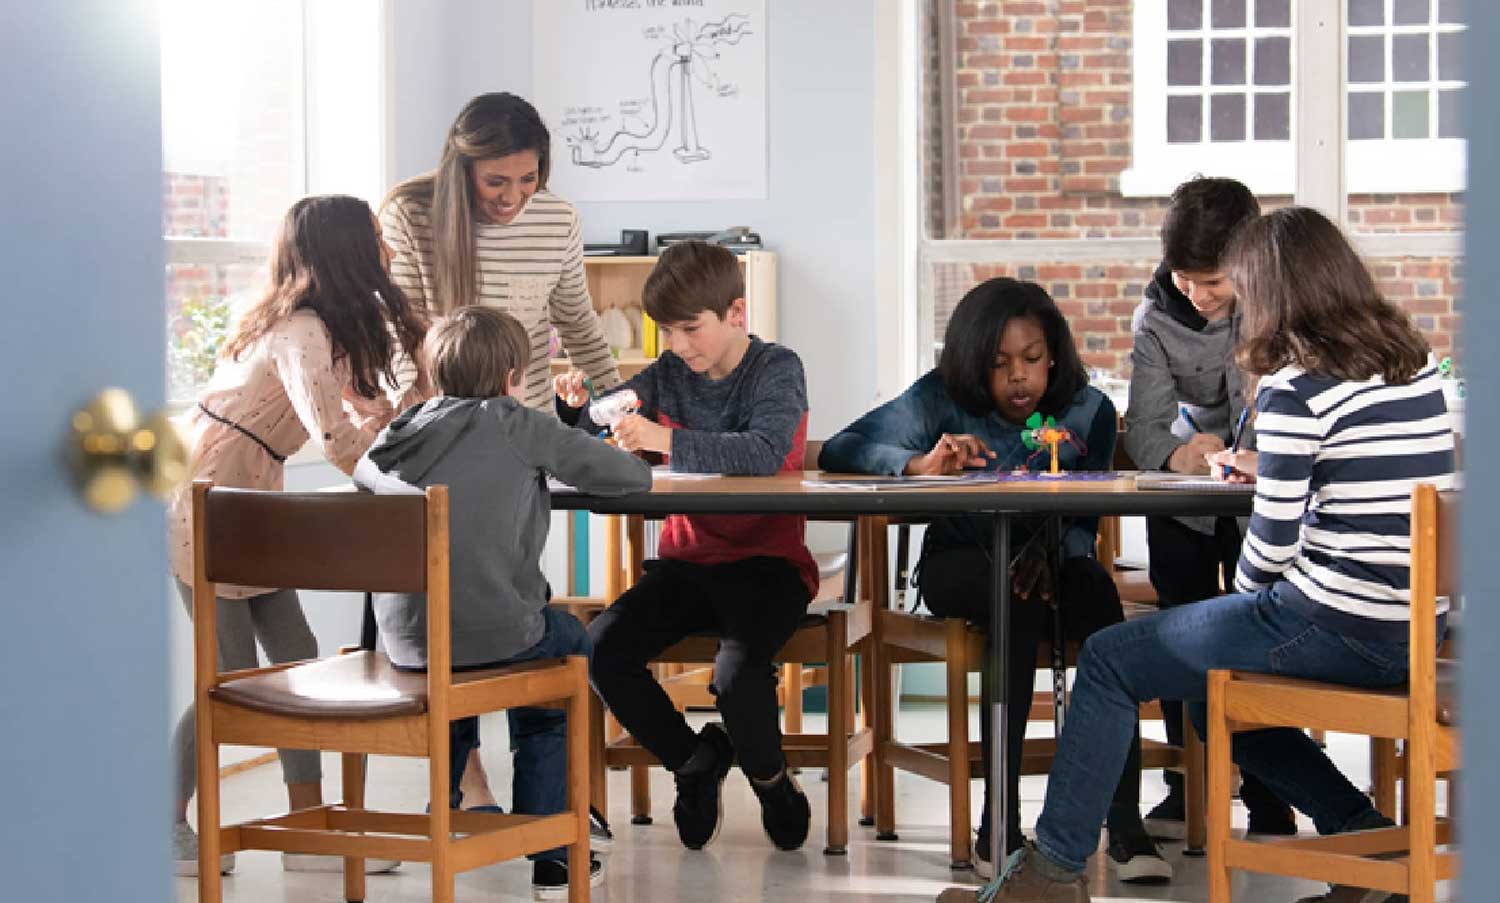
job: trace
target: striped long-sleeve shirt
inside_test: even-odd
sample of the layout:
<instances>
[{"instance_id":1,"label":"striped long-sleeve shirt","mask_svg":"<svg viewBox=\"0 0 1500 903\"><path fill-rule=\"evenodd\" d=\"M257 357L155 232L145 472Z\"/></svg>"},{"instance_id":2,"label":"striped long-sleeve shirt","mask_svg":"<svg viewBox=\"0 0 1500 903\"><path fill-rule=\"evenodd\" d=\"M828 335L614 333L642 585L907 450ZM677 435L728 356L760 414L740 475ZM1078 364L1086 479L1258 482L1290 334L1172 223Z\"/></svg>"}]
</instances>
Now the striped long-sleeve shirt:
<instances>
[{"instance_id":1,"label":"striped long-sleeve shirt","mask_svg":"<svg viewBox=\"0 0 1500 903\"><path fill-rule=\"evenodd\" d=\"M1381 377L1355 382L1317 376L1289 367L1262 378L1257 395L1259 457L1254 511L1239 563L1236 589L1249 593L1277 582L1280 595L1316 622L1350 636L1393 641L1405 640L1409 615L1410 499L1414 485L1427 482L1445 490L1455 486L1454 438L1437 368L1432 359L1407 385L1387 385Z\"/></svg>"},{"instance_id":2,"label":"striped long-sleeve shirt","mask_svg":"<svg viewBox=\"0 0 1500 903\"><path fill-rule=\"evenodd\" d=\"M592 305L584 273L581 232L577 213L570 203L545 191L538 191L510 224L474 224L477 303L497 307L516 317L528 331L531 348L525 383L526 405L551 412L553 395L549 367L549 324L555 327L573 365L586 372L601 390L620 383L618 371ZM385 239L395 253L391 265L392 278L418 309L436 311L433 234L428 205L413 198L388 202L380 215Z\"/></svg>"}]
</instances>

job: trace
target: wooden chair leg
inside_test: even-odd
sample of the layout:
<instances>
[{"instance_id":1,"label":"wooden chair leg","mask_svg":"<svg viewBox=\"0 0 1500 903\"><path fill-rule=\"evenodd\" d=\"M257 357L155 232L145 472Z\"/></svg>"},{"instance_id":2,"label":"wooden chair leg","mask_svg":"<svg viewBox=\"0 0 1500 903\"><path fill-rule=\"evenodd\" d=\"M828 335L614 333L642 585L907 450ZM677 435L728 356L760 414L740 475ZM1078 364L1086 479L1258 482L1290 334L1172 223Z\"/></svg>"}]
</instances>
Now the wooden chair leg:
<instances>
[{"instance_id":1,"label":"wooden chair leg","mask_svg":"<svg viewBox=\"0 0 1500 903\"><path fill-rule=\"evenodd\" d=\"M950 846L951 868L972 868L972 816L970 808L969 717L968 713L967 624L959 618L945 619L946 703L948 722L948 752L950 807Z\"/></svg>"},{"instance_id":2,"label":"wooden chair leg","mask_svg":"<svg viewBox=\"0 0 1500 903\"><path fill-rule=\"evenodd\" d=\"M893 841L898 839L895 830L894 769L886 759L886 746L894 740L896 717L894 670L884 652L878 610L875 631L871 644L872 652L870 667L875 693L873 716L874 751L873 756L876 775L875 826L877 840Z\"/></svg>"},{"instance_id":3,"label":"wooden chair leg","mask_svg":"<svg viewBox=\"0 0 1500 903\"><path fill-rule=\"evenodd\" d=\"M365 796L365 756L357 753L342 753L341 758L342 769L341 778L343 804L350 809L363 809ZM348 903L361 903L365 898L365 859L360 857L344 857L344 876L345 898Z\"/></svg>"},{"instance_id":4,"label":"wooden chair leg","mask_svg":"<svg viewBox=\"0 0 1500 903\"><path fill-rule=\"evenodd\" d=\"M607 775L606 771L605 750L608 741L607 724L603 704L596 694L590 692L588 697L589 739L589 785L592 805L602 814L607 817L608 809Z\"/></svg>"},{"instance_id":5,"label":"wooden chair leg","mask_svg":"<svg viewBox=\"0 0 1500 903\"><path fill-rule=\"evenodd\" d=\"M871 728L875 717L875 674L872 668L874 642L868 636L859 646L859 667L861 712L858 724L863 728ZM866 827L874 825L874 814L879 794L876 778L874 755L867 755L860 760L861 782L861 812L860 825Z\"/></svg>"},{"instance_id":6,"label":"wooden chair leg","mask_svg":"<svg viewBox=\"0 0 1500 903\"><path fill-rule=\"evenodd\" d=\"M454 903L455 882L451 854L452 849L451 832L449 742L449 725L445 717L441 723L432 723L429 729L429 793L430 805L429 824L431 848L431 903ZM429 720L437 721L429 714Z\"/></svg>"},{"instance_id":7,"label":"wooden chair leg","mask_svg":"<svg viewBox=\"0 0 1500 903\"><path fill-rule=\"evenodd\" d=\"M586 665L580 656L569 662L576 670L578 681L567 709L567 802L575 817L577 834L574 842L568 845L569 886L567 899L572 903L588 903L590 895L589 799L590 752L589 740L593 695L586 682Z\"/></svg>"},{"instance_id":8,"label":"wooden chair leg","mask_svg":"<svg viewBox=\"0 0 1500 903\"><path fill-rule=\"evenodd\" d=\"M847 659L844 642L848 634L847 612L834 611L829 614L827 626L828 646L826 655L828 683L829 804L826 855L844 855L847 851L848 827L848 753L849 729L846 685L848 681Z\"/></svg>"},{"instance_id":9,"label":"wooden chair leg","mask_svg":"<svg viewBox=\"0 0 1500 903\"><path fill-rule=\"evenodd\" d=\"M651 800L649 782L649 772L646 766L634 765L630 767L631 791L631 810L632 816L631 823L635 825L648 825L652 823L651 808Z\"/></svg>"},{"instance_id":10,"label":"wooden chair leg","mask_svg":"<svg viewBox=\"0 0 1500 903\"><path fill-rule=\"evenodd\" d=\"M1370 738L1373 793L1374 807L1387 817L1394 820L1398 817L1397 804L1397 775L1398 767L1395 741L1387 738Z\"/></svg>"},{"instance_id":11,"label":"wooden chair leg","mask_svg":"<svg viewBox=\"0 0 1500 903\"><path fill-rule=\"evenodd\" d=\"M1188 715L1186 704L1183 708L1184 766L1186 838L1184 855L1202 856L1207 835L1205 821L1205 754L1204 745Z\"/></svg>"},{"instance_id":12,"label":"wooden chair leg","mask_svg":"<svg viewBox=\"0 0 1500 903\"><path fill-rule=\"evenodd\" d=\"M209 715L201 705L197 710L197 780L199 851L199 903L222 903L222 877L220 873L221 843L221 826L219 771L219 745L210 740L206 725Z\"/></svg>"},{"instance_id":13,"label":"wooden chair leg","mask_svg":"<svg viewBox=\"0 0 1500 903\"><path fill-rule=\"evenodd\" d=\"M1208 747L1207 751L1208 813L1207 831L1208 903L1231 903L1230 871L1226 863L1227 844L1230 831L1231 789L1230 758L1231 738L1225 709L1229 676L1226 672L1210 672L1208 689ZM1186 741L1191 734L1185 734Z\"/></svg>"},{"instance_id":14,"label":"wooden chair leg","mask_svg":"<svg viewBox=\"0 0 1500 903\"><path fill-rule=\"evenodd\" d=\"M784 732L788 734L800 734L803 730L803 663L784 663L781 670L784 695Z\"/></svg>"},{"instance_id":15,"label":"wooden chair leg","mask_svg":"<svg viewBox=\"0 0 1500 903\"><path fill-rule=\"evenodd\" d=\"M1409 903L1433 903L1437 878L1436 859L1436 782L1433 737L1427 730L1415 729L1405 743L1405 781L1406 823L1410 831L1409 870ZM1427 724L1435 724L1435 715L1429 714Z\"/></svg>"}]
</instances>

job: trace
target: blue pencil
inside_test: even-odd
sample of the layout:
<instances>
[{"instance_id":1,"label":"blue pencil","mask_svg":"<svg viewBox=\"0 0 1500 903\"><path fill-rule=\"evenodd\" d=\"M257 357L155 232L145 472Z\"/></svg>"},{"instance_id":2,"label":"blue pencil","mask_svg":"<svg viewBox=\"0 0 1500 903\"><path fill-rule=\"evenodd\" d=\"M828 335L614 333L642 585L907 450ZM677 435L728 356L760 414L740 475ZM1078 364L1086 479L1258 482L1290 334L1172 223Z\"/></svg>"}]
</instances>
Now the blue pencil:
<instances>
[{"instance_id":1,"label":"blue pencil","mask_svg":"<svg viewBox=\"0 0 1500 903\"><path fill-rule=\"evenodd\" d=\"M1196 433L1202 433L1204 432L1191 415L1185 406L1180 406L1180 415L1190 428Z\"/></svg>"},{"instance_id":2,"label":"blue pencil","mask_svg":"<svg viewBox=\"0 0 1500 903\"><path fill-rule=\"evenodd\" d=\"M1242 409L1234 431L1232 444L1230 450L1231 454L1237 453L1242 437L1247 418L1251 409L1247 406ZM1233 468L1227 464L1223 466L1223 476L1227 478L1231 473Z\"/></svg>"}]
</instances>

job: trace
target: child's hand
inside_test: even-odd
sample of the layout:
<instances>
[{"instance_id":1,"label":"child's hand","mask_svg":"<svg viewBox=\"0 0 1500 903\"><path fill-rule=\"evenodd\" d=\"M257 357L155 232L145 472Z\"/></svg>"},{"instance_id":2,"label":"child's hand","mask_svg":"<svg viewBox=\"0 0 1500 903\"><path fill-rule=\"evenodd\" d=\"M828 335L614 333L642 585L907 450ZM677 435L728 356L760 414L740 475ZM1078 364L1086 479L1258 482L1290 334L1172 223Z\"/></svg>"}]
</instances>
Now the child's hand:
<instances>
[{"instance_id":1,"label":"child's hand","mask_svg":"<svg viewBox=\"0 0 1500 903\"><path fill-rule=\"evenodd\" d=\"M585 384L587 378L584 371L573 369L554 377L554 389L565 405L571 408L581 408L589 401L589 393Z\"/></svg>"},{"instance_id":2,"label":"child's hand","mask_svg":"<svg viewBox=\"0 0 1500 903\"><path fill-rule=\"evenodd\" d=\"M941 475L958 473L968 467L985 467L996 455L982 439L970 434L952 434L944 433L928 454L914 457L907 464L904 472L909 475Z\"/></svg>"},{"instance_id":3,"label":"child's hand","mask_svg":"<svg viewBox=\"0 0 1500 903\"><path fill-rule=\"evenodd\" d=\"M1211 434L1197 433L1189 441L1172 452L1167 464L1168 469L1175 472L1187 474L1205 474L1209 469L1206 457L1225 450L1224 442L1217 436Z\"/></svg>"},{"instance_id":4,"label":"child's hand","mask_svg":"<svg viewBox=\"0 0 1500 903\"><path fill-rule=\"evenodd\" d=\"M1258 464L1258 453L1254 451L1223 451L1208 456L1207 461L1214 479L1232 483L1255 483Z\"/></svg>"},{"instance_id":5,"label":"child's hand","mask_svg":"<svg viewBox=\"0 0 1500 903\"><path fill-rule=\"evenodd\" d=\"M611 429L619 448L629 452L647 451L670 454L672 429L652 422L638 414L629 414L622 419Z\"/></svg>"}]
</instances>

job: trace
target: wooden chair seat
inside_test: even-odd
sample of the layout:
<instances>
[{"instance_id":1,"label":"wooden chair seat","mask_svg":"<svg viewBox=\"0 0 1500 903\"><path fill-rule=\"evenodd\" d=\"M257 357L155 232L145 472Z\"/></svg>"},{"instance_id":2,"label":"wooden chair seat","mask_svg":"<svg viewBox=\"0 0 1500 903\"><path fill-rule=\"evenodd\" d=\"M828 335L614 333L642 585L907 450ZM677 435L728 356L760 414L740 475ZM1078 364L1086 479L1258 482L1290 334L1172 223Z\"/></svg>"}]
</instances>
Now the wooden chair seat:
<instances>
[{"instance_id":1,"label":"wooden chair seat","mask_svg":"<svg viewBox=\"0 0 1500 903\"><path fill-rule=\"evenodd\" d=\"M1236 695L1241 699L1254 701L1257 697L1281 701L1287 693L1296 693L1320 721L1338 720L1339 726L1329 725L1323 729L1380 737L1399 737L1406 730L1410 692L1406 686L1380 689L1370 689L1274 675L1232 672ZM1458 688L1460 665L1455 660L1438 660L1436 664L1436 721L1443 727L1457 727L1459 712ZM1279 717L1291 726L1300 724L1301 712L1286 710Z\"/></svg>"},{"instance_id":2,"label":"wooden chair seat","mask_svg":"<svg viewBox=\"0 0 1500 903\"><path fill-rule=\"evenodd\" d=\"M353 653L229 679L208 691L214 701L261 713L313 719L372 720L424 714L428 708L427 673L394 668L384 653L363 650ZM561 659L549 659L502 667L454 672L452 684L455 690L481 682L516 677L555 668L566 663Z\"/></svg>"}]
</instances>

